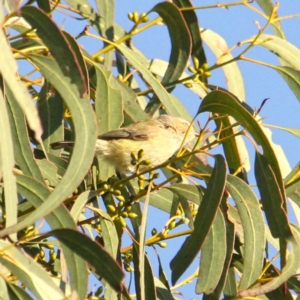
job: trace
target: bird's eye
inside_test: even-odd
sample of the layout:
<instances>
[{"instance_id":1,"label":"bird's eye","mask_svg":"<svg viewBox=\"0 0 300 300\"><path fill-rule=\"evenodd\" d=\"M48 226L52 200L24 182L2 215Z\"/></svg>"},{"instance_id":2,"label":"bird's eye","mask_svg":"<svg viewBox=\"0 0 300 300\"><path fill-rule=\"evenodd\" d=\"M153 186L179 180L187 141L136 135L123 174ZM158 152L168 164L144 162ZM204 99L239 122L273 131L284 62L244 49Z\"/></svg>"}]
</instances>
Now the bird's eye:
<instances>
[{"instance_id":1,"label":"bird's eye","mask_svg":"<svg viewBox=\"0 0 300 300\"><path fill-rule=\"evenodd\" d=\"M183 126L187 128L188 126L189 128L189 123L183 123Z\"/></svg>"}]
</instances>

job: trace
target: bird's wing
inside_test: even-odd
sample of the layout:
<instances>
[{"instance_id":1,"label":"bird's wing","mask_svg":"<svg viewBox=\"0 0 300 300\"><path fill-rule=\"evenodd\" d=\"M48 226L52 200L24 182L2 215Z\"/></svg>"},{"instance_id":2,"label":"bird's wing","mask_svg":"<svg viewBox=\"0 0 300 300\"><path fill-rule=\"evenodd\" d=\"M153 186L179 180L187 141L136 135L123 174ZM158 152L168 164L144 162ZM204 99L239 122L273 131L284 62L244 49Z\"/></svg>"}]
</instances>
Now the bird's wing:
<instances>
[{"instance_id":1,"label":"bird's wing","mask_svg":"<svg viewBox=\"0 0 300 300\"><path fill-rule=\"evenodd\" d=\"M98 139L107 140L122 139L143 140L147 140L153 137L157 134L153 128L157 129L162 128L164 128L164 126L155 120L146 120L148 121L143 121L127 126L127 127L114 130L104 133L98 136Z\"/></svg>"},{"instance_id":2,"label":"bird's wing","mask_svg":"<svg viewBox=\"0 0 300 300\"><path fill-rule=\"evenodd\" d=\"M154 134L152 133L144 133L140 131L138 133L137 130L121 129L117 129L119 130L113 130L102 134L98 136L98 139L107 140L125 139L140 140L147 140Z\"/></svg>"}]
</instances>

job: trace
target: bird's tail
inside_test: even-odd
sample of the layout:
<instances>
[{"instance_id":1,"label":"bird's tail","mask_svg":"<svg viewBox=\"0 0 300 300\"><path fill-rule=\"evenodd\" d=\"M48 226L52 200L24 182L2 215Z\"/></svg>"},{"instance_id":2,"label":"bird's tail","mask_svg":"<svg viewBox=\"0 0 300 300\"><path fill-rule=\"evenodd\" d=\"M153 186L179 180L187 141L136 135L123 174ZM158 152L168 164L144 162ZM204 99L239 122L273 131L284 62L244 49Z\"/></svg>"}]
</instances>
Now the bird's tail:
<instances>
[{"instance_id":1,"label":"bird's tail","mask_svg":"<svg viewBox=\"0 0 300 300\"><path fill-rule=\"evenodd\" d=\"M74 142L70 141L58 141L60 142L55 142L51 144L50 145L52 149L59 149L67 147L72 147L74 146Z\"/></svg>"}]
</instances>

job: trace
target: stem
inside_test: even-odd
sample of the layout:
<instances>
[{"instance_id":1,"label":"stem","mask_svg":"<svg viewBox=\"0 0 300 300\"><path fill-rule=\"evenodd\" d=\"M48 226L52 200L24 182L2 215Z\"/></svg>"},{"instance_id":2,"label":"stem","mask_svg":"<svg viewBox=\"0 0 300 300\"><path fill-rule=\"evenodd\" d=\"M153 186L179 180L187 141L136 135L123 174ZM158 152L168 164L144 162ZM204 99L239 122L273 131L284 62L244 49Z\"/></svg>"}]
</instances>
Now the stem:
<instances>
[{"instance_id":1,"label":"stem","mask_svg":"<svg viewBox=\"0 0 300 300\"><path fill-rule=\"evenodd\" d=\"M244 54L248 52L249 50L255 46L257 41L259 38L267 28L273 21L275 17L276 12L278 8L278 5L275 5L271 13L265 26L261 29L259 31L255 38L251 41L250 45L237 56L227 61L222 63L218 63L218 62L213 66L208 69L208 71L211 71L220 67L222 67L233 62L243 59ZM221 57L229 53L230 50L231 52L233 48L231 48L231 49L225 52L225 54L221 55ZM239 43L238 46L239 46L243 43Z\"/></svg>"},{"instance_id":2,"label":"stem","mask_svg":"<svg viewBox=\"0 0 300 300\"><path fill-rule=\"evenodd\" d=\"M243 0L245 1L233 2L224 3L222 4L218 3L213 5L199 6L189 7L179 9L182 11L189 11L198 9L202 9L219 8L227 8L231 6L246 5L249 3L251 3L254 1Z\"/></svg>"}]
</instances>

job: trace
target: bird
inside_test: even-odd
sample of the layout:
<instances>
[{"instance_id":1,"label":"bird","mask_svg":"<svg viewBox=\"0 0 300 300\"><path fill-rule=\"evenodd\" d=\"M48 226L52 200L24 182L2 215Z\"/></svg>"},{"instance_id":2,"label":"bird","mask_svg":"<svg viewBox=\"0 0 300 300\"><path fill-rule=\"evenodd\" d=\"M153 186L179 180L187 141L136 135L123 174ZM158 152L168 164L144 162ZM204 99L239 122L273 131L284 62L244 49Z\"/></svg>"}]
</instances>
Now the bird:
<instances>
[{"instance_id":1,"label":"bird","mask_svg":"<svg viewBox=\"0 0 300 300\"><path fill-rule=\"evenodd\" d=\"M141 150L143 150L143 160L149 160L152 166L157 166L163 163L171 157L180 148L183 143L186 144L190 143L197 134L192 124L182 118L163 114L156 118L139 121L128 126L118 129L109 131L98 136L95 148L95 153L101 157L106 162L115 167L116 171L120 173L136 173L137 167L133 162L132 153L136 155ZM60 141L51 144L52 149L58 149L75 146L73 141ZM140 165L138 170L142 172L149 169L149 165Z\"/></svg>"}]
</instances>

